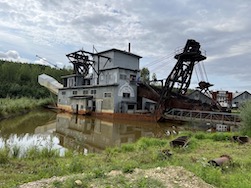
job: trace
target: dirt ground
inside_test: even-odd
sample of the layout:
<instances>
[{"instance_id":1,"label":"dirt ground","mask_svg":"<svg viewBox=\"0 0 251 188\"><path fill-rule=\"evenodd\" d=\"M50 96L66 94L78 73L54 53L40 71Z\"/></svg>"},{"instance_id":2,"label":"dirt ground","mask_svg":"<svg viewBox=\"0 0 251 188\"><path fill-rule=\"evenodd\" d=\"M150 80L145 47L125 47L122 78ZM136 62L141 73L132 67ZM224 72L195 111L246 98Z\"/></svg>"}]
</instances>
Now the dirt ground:
<instances>
[{"instance_id":1,"label":"dirt ground","mask_svg":"<svg viewBox=\"0 0 251 188\"><path fill-rule=\"evenodd\" d=\"M206 183L204 181L197 177L192 173L186 170L182 167L167 167L163 168L157 167L157 168L145 170L137 169L132 173L130 174L124 174L120 171L111 171L111 172L107 174L109 180L109 177L115 177L119 175L124 175L129 181L133 181L137 179L142 177L156 179L161 182L165 187L170 188L213 188L213 186ZM64 182L70 176L66 176L62 177L53 177L48 179L44 179L33 182L29 182L18 187L20 188L53 188L52 184L55 180L56 181ZM96 188L102 187L102 185L97 185L94 183L89 187ZM82 183L81 181L76 179L75 183ZM116 187L116 185L111 185L111 187Z\"/></svg>"}]
</instances>

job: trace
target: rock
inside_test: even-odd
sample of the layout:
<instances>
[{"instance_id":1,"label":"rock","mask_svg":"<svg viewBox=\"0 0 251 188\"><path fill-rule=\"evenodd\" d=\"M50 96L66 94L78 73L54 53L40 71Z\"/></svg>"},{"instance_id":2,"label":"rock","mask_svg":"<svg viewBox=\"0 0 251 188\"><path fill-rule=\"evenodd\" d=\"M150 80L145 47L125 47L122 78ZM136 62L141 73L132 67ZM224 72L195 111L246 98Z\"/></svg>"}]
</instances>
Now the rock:
<instances>
[{"instance_id":1,"label":"rock","mask_svg":"<svg viewBox=\"0 0 251 188\"><path fill-rule=\"evenodd\" d=\"M75 180L75 184L79 186L81 186L83 184L81 180Z\"/></svg>"}]
</instances>

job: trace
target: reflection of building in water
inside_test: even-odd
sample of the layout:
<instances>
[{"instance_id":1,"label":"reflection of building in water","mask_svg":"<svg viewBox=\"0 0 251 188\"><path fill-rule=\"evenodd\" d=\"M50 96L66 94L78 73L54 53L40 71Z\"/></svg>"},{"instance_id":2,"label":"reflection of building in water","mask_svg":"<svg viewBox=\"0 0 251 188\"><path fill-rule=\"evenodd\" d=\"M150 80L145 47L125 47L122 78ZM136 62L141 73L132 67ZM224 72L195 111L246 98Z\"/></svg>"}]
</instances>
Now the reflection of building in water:
<instances>
[{"instance_id":1,"label":"reflection of building in water","mask_svg":"<svg viewBox=\"0 0 251 188\"><path fill-rule=\"evenodd\" d=\"M110 146L117 146L124 143L134 142L141 137L154 137L158 128L156 123L149 126L135 125L131 125L123 123L118 123L105 121L95 118L80 116L74 116L70 114L57 114L56 134L60 140L60 145L64 146L64 147L85 152L99 152Z\"/></svg>"},{"instance_id":2,"label":"reflection of building in water","mask_svg":"<svg viewBox=\"0 0 251 188\"><path fill-rule=\"evenodd\" d=\"M54 132L56 128L56 124L55 120L50 122L49 122L46 124L45 125L36 127L34 133L37 134L54 133L52 132Z\"/></svg>"}]
</instances>

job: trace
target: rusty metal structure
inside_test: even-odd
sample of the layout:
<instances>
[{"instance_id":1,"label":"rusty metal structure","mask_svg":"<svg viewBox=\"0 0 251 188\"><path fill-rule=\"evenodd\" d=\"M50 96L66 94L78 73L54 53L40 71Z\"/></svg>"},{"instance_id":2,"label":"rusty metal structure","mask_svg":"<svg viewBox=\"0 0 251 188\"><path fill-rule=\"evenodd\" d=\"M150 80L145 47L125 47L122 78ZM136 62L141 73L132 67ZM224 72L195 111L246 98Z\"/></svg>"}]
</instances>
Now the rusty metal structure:
<instances>
[{"instance_id":1,"label":"rusty metal structure","mask_svg":"<svg viewBox=\"0 0 251 188\"><path fill-rule=\"evenodd\" d=\"M188 99L185 95L187 91L191 81L193 71L195 64L206 59L206 57L200 49L200 44L196 41L192 39L188 39L184 48L178 51L174 57L177 61L177 62L169 75L164 82L165 83L161 89L153 88L149 85L145 84L141 84L140 89L139 87L138 95L152 100L157 102L155 113L156 119L158 121L162 119L162 116L165 111L172 108L177 108L194 109L195 106L199 106L201 105L199 101Z\"/></svg>"},{"instance_id":2,"label":"rusty metal structure","mask_svg":"<svg viewBox=\"0 0 251 188\"><path fill-rule=\"evenodd\" d=\"M213 166L218 167L225 165L229 165L232 161L232 158L230 156L226 155L223 155L218 158L213 159L207 162L209 163L209 164Z\"/></svg>"},{"instance_id":3,"label":"rusty metal structure","mask_svg":"<svg viewBox=\"0 0 251 188\"><path fill-rule=\"evenodd\" d=\"M205 110L210 110L210 104L205 104L198 100L190 99L185 95L190 85L191 80L195 64L206 59L204 51L200 49L200 43L192 39L188 39L184 48L180 49L175 53L174 57L177 61L167 78L162 80L155 80L153 82L160 81L162 86L156 87L150 83L135 81L139 70L139 62L140 56L130 53L130 44L128 52L113 49L99 53L93 53L82 50L77 51L66 55L73 65L73 75L63 76L64 87L65 91L62 90L59 94L59 98L62 104L60 104L62 109L66 109L75 113L79 113L79 105L82 109L83 113L96 112L102 114L102 107L107 104L95 99L100 99L104 97L101 93L107 93L105 86L114 87L114 95L110 101L113 101L112 105L104 107L104 111L110 111L118 116L125 112L135 113L136 115L149 113L146 117L150 114L149 118L158 121L165 119L164 114L172 109ZM207 90L212 85L207 82L200 82L199 86L201 90ZM122 78L117 80L117 75L121 76L128 74L130 77L130 81ZM130 96L130 100L123 96L124 93ZM116 76L111 76L115 73L110 70L116 70ZM96 98L92 97L97 94L101 95ZM130 68L125 65L130 62ZM128 62L128 57L133 60ZM115 55L120 58L115 58Z\"/></svg>"},{"instance_id":4,"label":"rusty metal structure","mask_svg":"<svg viewBox=\"0 0 251 188\"><path fill-rule=\"evenodd\" d=\"M175 55L175 59L177 59L178 60L176 64L171 72L167 78L165 82L164 88L162 89L159 101L158 100L157 110L159 113L163 113L163 112L168 106L164 105L170 100L172 92L181 95L185 95L190 84L191 79L193 70L195 63L206 59L206 57L201 54L200 48L200 44L194 40L190 39L188 39L186 44L182 52Z\"/></svg>"}]
</instances>

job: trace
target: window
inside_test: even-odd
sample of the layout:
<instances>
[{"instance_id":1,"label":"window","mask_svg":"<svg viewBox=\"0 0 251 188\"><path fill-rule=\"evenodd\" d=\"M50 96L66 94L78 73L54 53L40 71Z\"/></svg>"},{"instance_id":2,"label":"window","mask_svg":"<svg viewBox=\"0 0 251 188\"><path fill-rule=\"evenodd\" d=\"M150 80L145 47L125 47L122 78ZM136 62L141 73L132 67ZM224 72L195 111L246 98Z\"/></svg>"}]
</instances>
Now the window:
<instances>
[{"instance_id":1,"label":"window","mask_svg":"<svg viewBox=\"0 0 251 188\"><path fill-rule=\"evenodd\" d=\"M133 110L134 109L134 105L128 105L128 110Z\"/></svg>"},{"instance_id":2,"label":"window","mask_svg":"<svg viewBox=\"0 0 251 188\"><path fill-rule=\"evenodd\" d=\"M65 95L67 93L64 91L62 91L62 95Z\"/></svg>"},{"instance_id":3,"label":"window","mask_svg":"<svg viewBox=\"0 0 251 188\"><path fill-rule=\"evenodd\" d=\"M88 95L88 90L83 90L83 94L86 95Z\"/></svg>"},{"instance_id":4,"label":"window","mask_svg":"<svg viewBox=\"0 0 251 188\"><path fill-rule=\"evenodd\" d=\"M136 75L130 75L130 81L136 81Z\"/></svg>"},{"instance_id":5,"label":"window","mask_svg":"<svg viewBox=\"0 0 251 188\"><path fill-rule=\"evenodd\" d=\"M130 93L123 93L123 98L130 98Z\"/></svg>"},{"instance_id":6,"label":"window","mask_svg":"<svg viewBox=\"0 0 251 188\"><path fill-rule=\"evenodd\" d=\"M104 93L104 97L106 98L110 98L111 97L111 93Z\"/></svg>"},{"instance_id":7,"label":"window","mask_svg":"<svg viewBox=\"0 0 251 188\"><path fill-rule=\"evenodd\" d=\"M91 90L91 94L94 95L96 94L96 90Z\"/></svg>"},{"instance_id":8,"label":"window","mask_svg":"<svg viewBox=\"0 0 251 188\"><path fill-rule=\"evenodd\" d=\"M77 95L77 91L73 91L72 93L73 95Z\"/></svg>"},{"instance_id":9,"label":"window","mask_svg":"<svg viewBox=\"0 0 251 188\"><path fill-rule=\"evenodd\" d=\"M123 74L120 74L120 79L122 80L126 80L127 79L127 75Z\"/></svg>"}]
</instances>

